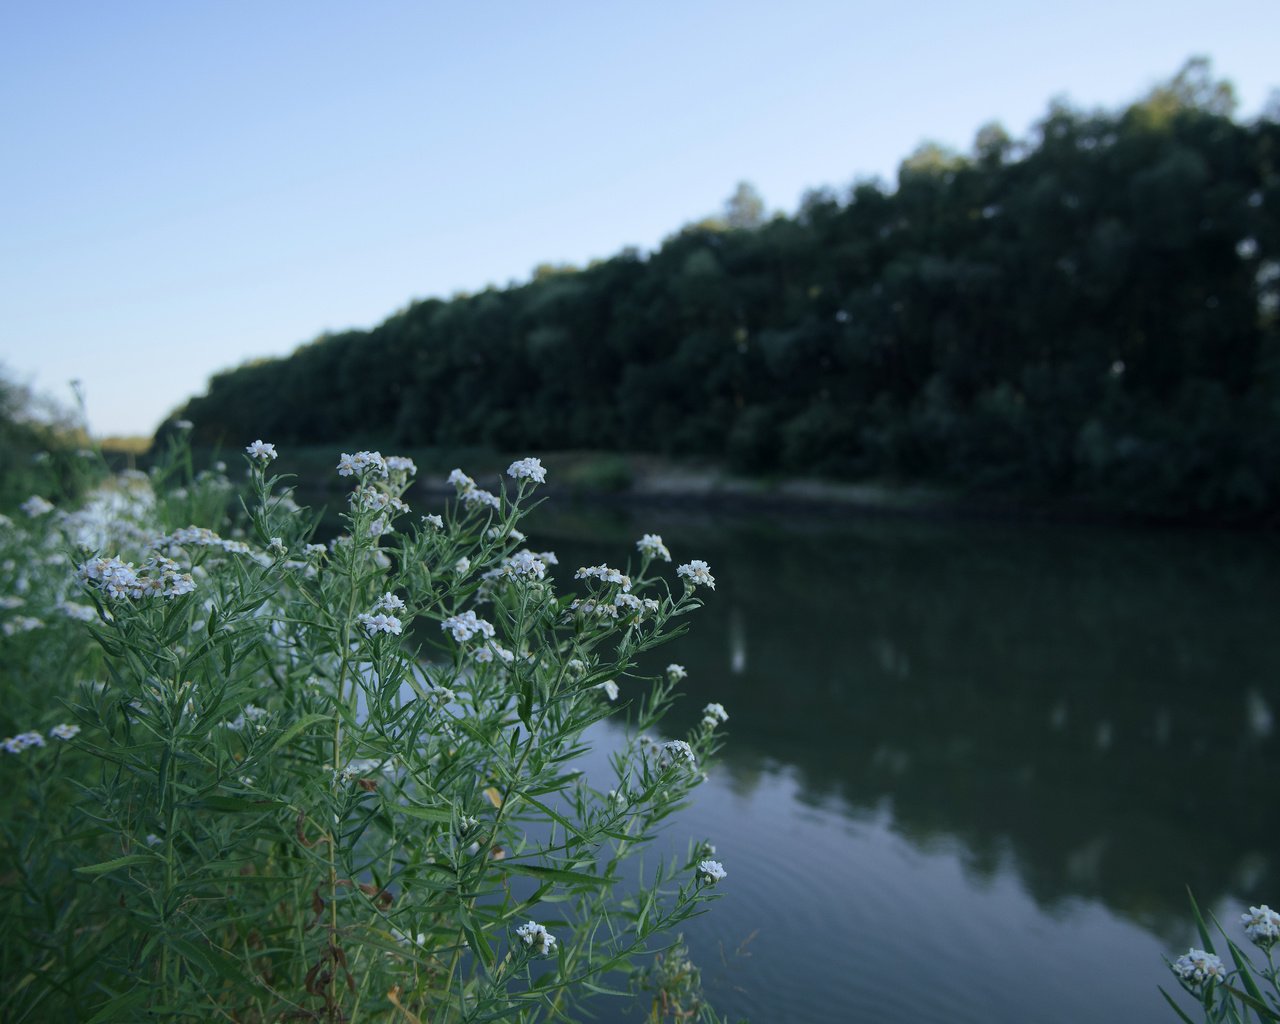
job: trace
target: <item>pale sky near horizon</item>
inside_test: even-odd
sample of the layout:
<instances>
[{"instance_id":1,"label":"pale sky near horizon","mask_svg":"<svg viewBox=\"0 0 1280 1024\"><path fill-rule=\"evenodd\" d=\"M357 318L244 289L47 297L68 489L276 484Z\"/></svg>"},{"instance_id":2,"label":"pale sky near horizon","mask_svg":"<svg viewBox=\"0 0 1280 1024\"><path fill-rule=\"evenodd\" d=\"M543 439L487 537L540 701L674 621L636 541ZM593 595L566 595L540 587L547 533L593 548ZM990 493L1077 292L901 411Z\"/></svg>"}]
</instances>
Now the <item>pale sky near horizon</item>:
<instances>
[{"instance_id":1,"label":"pale sky near horizon","mask_svg":"<svg viewBox=\"0 0 1280 1024\"><path fill-rule=\"evenodd\" d=\"M746 2L483 4L282 2L269 3L10 3L0 13L0 362L9 375L60 397L73 377L84 381L94 433L146 433L218 371L253 357L285 354L325 330L372 326L410 301L524 279L539 262L584 264L632 245L649 250L682 225L718 211L739 180L753 181L771 209L794 211L804 190L876 176L892 184L899 161L927 138L967 151L978 127L994 119L1021 138L1057 96L1083 108L1122 106L1173 75L1189 55L1204 54L1238 90L1241 117L1256 114L1279 81L1280 2L1265 0L1040 3L988 0L966 5L923 0L907 5L795 0L785 5Z\"/></svg>"}]
</instances>

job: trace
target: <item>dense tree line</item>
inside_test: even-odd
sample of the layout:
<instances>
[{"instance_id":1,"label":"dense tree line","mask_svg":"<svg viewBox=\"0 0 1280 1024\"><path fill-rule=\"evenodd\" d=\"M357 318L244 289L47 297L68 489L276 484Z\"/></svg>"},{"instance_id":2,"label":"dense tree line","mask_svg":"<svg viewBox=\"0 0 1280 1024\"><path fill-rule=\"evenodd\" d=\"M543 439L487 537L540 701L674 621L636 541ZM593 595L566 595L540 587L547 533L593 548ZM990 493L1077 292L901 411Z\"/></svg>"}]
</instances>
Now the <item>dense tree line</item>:
<instances>
[{"instance_id":1,"label":"dense tree line","mask_svg":"<svg viewBox=\"0 0 1280 1024\"><path fill-rule=\"evenodd\" d=\"M1191 61L1171 82L1120 112L1087 112L1053 104L1028 140L1016 141L995 124L981 130L969 155L925 144L901 164L896 191L874 181L806 195L796 215L767 218L750 188L740 188L719 218L687 226L648 255L629 250L583 269L542 267L523 285L416 303L371 330L324 336L284 359L258 361L213 377L208 392L174 415L194 421L200 442L241 443L247 429L283 443L377 438L406 445L490 445L501 450L606 449L723 457L740 470L943 481L969 488L1101 498L1124 507L1180 515L1259 515L1280 509L1280 124L1275 116L1238 121L1230 87L1213 80L1204 61Z\"/></svg>"}]
</instances>

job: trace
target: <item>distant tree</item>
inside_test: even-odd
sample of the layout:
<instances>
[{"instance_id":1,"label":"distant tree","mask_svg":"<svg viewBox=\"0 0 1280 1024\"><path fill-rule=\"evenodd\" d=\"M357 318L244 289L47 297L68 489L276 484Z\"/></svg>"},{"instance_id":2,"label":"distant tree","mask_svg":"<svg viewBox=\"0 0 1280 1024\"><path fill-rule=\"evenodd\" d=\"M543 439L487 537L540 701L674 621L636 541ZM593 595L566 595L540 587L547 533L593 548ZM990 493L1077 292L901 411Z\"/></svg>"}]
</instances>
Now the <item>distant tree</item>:
<instances>
[{"instance_id":1,"label":"distant tree","mask_svg":"<svg viewBox=\"0 0 1280 1024\"><path fill-rule=\"evenodd\" d=\"M725 203L724 220L727 226L732 229L756 229L764 223L766 215L766 207L763 199L753 185L743 180L737 186L734 192Z\"/></svg>"}]
</instances>

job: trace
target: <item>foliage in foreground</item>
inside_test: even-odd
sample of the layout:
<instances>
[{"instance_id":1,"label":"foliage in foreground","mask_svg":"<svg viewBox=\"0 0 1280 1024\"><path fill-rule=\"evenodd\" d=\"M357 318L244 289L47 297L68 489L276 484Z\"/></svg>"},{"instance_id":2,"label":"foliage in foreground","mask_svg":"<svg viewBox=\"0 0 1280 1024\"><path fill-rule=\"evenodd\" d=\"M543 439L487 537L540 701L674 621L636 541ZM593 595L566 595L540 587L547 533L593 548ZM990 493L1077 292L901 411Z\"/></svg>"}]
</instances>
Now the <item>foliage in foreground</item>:
<instances>
[{"instance_id":1,"label":"foliage in foreground","mask_svg":"<svg viewBox=\"0 0 1280 1024\"><path fill-rule=\"evenodd\" d=\"M700 587L715 587L708 566L696 560L678 567L674 592L656 570L671 558L660 538L645 536L629 573L601 565L578 570L582 592L558 596L547 570L555 555L524 550L518 526L544 470L533 458L513 464L501 495L454 471L457 499L436 514L412 515L405 500L416 467L371 451L343 456L337 470L352 483L344 532L327 545L313 543L314 519L269 472L275 448L260 441L248 446L248 497L240 502L222 472L194 474L180 439L159 471L108 479L74 512L34 499L0 527L0 665L3 793L0 797L0 894L6 926L0 938L0 1017L7 1021L455 1021L564 1019L589 998L623 991L671 927L705 909L725 871L699 841L684 860L625 866L694 790L717 746L723 707L709 704L702 725L683 740L651 740L685 673L676 665L656 678L633 675L638 657L680 633ZM584 777L585 729L627 706L626 741L611 755L608 779ZM682 972L674 1005L690 1005L689 976ZM699 1020L715 1017L695 998Z\"/></svg>"},{"instance_id":2,"label":"foliage in foreground","mask_svg":"<svg viewBox=\"0 0 1280 1024\"><path fill-rule=\"evenodd\" d=\"M1232 965L1230 969L1216 952L1208 925L1192 896L1192 910L1203 949L1192 948L1168 964L1183 989L1199 1003L1207 1024L1245 1024L1249 1021L1280 1022L1280 971L1273 958L1273 948L1280 939L1280 914L1266 905L1251 907L1241 915L1240 925L1246 936L1265 956L1265 965L1257 965L1241 947L1230 938L1217 919L1212 920L1227 947ZM1195 1024L1192 1019L1166 991L1160 991L1183 1024Z\"/></svg>"}]
</instances>

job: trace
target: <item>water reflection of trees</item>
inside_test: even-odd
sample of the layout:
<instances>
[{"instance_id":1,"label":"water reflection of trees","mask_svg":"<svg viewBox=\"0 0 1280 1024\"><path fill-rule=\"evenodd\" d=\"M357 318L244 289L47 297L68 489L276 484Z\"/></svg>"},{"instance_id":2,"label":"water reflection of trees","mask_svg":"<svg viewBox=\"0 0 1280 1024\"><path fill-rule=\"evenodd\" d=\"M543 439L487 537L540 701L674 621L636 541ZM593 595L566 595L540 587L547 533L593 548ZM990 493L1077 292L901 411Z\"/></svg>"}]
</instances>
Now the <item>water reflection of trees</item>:
<instances>
[{"instance_id":1,"label":"water reflection of trees","mask_svg":"<svg viewBox=\"0 0 1280 1024\"><path fill-rule=\"evenodd\" d=\"M922 846L959 839L970 871L983 877L1012 864L1039 902L1050 907L1072 897L1096 898L1144 924L1181 933L1188 884L1207 902L1229 894L1257 901L1279 898L1280 868L1271 855L1280 830L1266 811L1277 780L1280 752L1273 734L1280 649L1270 630L1280 590L1276 549L1265 536L1118 532L1092 528L815 521L804 526L691 518L659 523L677 556L709 558L720 582L696 629L675 651L692 671L681 725L691 725L704 702L722 699L733 715L726 764L738 787L748 787L770 766L791 765L808 800L829 802L835 796L850 815L888 805L897 830ZM636 531L619 515L594 527L610 538L597 550L616 553ZM560 548L572 562L588 530L580 521Z\"/></svg>"}]
</instances>

